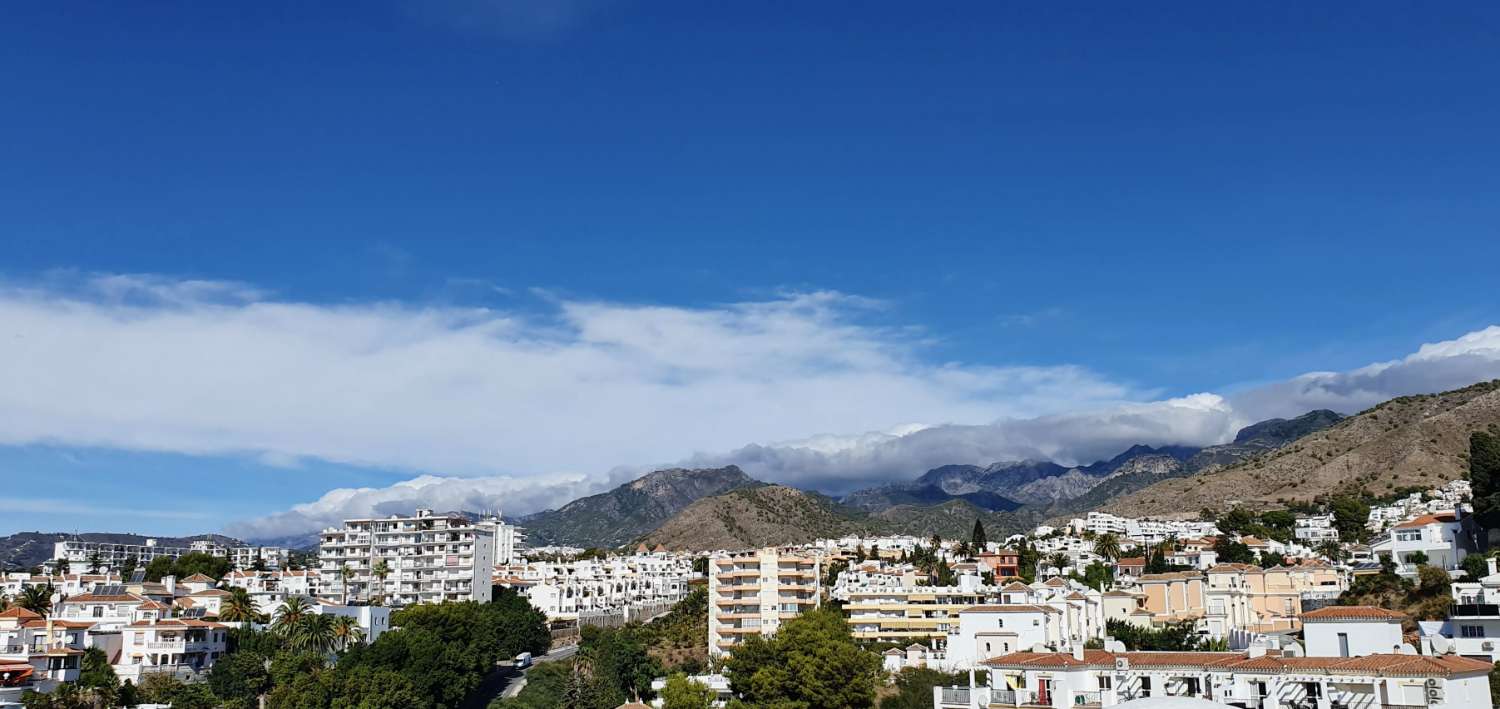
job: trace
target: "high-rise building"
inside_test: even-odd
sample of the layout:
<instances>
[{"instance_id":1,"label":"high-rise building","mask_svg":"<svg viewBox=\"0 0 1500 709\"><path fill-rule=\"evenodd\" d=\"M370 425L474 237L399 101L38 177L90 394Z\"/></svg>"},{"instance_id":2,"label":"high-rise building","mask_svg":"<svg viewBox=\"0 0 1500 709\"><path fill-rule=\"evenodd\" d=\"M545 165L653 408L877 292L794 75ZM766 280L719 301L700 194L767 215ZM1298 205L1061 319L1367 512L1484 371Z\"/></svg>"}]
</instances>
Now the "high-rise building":
<instances>
[{"instance_id":1,"label":"high-rise building","mask_svg":"<svg viewBox=\"0 0 1500 709\"><path fill-rule=\"evenodd\" d=\"M418 509L415 516L346 520L343 528L327 528L321 533L320 560L323 594L350 601L368 601L378 596L391 606L448 601L490 601L494 550L494 528L473 522L458 514L434 514L432 510Z\"/></svg>"},{"instance_id":2,"label":"high-rise building","mask_svg":"<svg viewBox=\"0 0 1500 709\"><path fill-rule=\"evenodd\" d=\"M770 635L775 633L781 622L818 607L820 600L821 557L815 552L796 552L767 548L762 550L716 555L711 559L708 580L711 606L709 616L709 653L716 657L729 653L750 634Z\"/></svg>"},{"instance_id":3,"label":"high-rise building","mask_svg":"<svg viewBox=\"0 0 1500 709\"><path fill-rule=\"evenodd\" d=\"M493 560L497 566L514 564L522 562L522 554L526 537L522 528L505 522L496 516L479 522L479 526L486 527L492 531L494 540Z\"/></svg>"}]
</instances>

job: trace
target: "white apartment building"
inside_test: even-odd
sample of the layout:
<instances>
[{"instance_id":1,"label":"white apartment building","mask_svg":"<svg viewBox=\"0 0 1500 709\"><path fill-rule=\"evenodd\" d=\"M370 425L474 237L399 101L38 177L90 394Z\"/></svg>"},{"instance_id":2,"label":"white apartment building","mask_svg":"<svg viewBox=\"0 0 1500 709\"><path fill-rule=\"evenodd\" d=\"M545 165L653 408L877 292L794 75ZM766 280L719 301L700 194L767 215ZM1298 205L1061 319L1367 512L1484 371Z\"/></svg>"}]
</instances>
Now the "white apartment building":
<instances>
[{"instance_id":1,"label":"white apartment building","mask_svg":"<svg viewBox=\"0 0 1500 709\"><path fill-rule=\"evenodd\" d=\"M1109 707L1129 700L1164 697L1195 698L1224 706L1254 709L1281 709L1347 707L1365 709L1388 707L1439 709L1492 709L1487 663L1454 655L1428 656L1383 653L1354 657L1316 657L1254 647L1245 652L1136 652L1075 649L1071 652L1017 653L995 657L982 663L991 672L989 685L933 687L934 709L978 709L995 706Z\"/></svg>"},{"instance_id":2,"label":"white apartment building","mask_svg":"<svg viewBox=\"0 0 1500 709\"><path fill-rule=\"evenodd\" d=\"M716 554L709 560L709 654L715 658L727 654L749 634L771 635L775 633L781 622L818 607L820 603L819 585L822 573L822 556L817 552L801 552L767 548L755 551Z\"/></svg>"},{"instance_id":3,"label":"white apartment building","mask_svg":"<svg viewBox=\"0 0 1500 709\"><path fill-rule=\"evenodd\" d=\"M227 547L208 540L195 540L188 546L162 546L153 538L148 538L141 544L131 544L87 541L77 539L54 542L53 559L67 560L69 569L59 569L61 573L88 571L91 560L98 560L102 570L118 570L133 558L136 568L144 568L153 559L164 556L175 558L189 553L198 552L228 558L236 568L250 568L258 557L269 570L283 568L289 556L288 549L277 547Z\"/></svg>"},{"instance_id":4,"label":"white apartment building","mask_svg":"<svg viewBox=\"0 0 1500 709\"><path fill-rule=\"evenodd\" d=\"M228 557L234 569L254 569L258 561L266 571L277 571L287 567L291 552L287 548L266 546L228 547L222 555Z\"/></svg>"},{"instance_id":5,"label":"white apartment building","mask_svg":"<svg viewBox=\"0 0 1500 709\"><path fill-rule=\"evenodd\" d=\"M505 522L498 517L490 517L479 522L478 526L490 529L494 540L494 548L492 556L495 566L501 566L524 563L525 541L526 537L522 528Z\"/></svg>"},{"instance_id":6,"label":"white apartment building","mask_svg":"<svg viewBox=\"0 0 1500 709\"><path fill-rule=\"evenodd\" d=\"M182 618L168 618L137 621L124 628L120 634L121 650L114 668L119 679L139 684L144 676L151 673L164 673L179 676L190 676L206 670L226 651L227 626L201 620Z\"/></svg>"},{"instance_id":7,"label":"white apartment building","mask_svg":"<svg viewBox=\"0 0 1500 709\"><path fill-rule=\"evenodd\" d=\"M419 509L414 516L346 520L343 528L328 528L322 532L319 558L323 592L350 601L367 601L379 595L390 606L449 601L489 601L491 597L494 544L492 528L475 524L459 514L434 514L432 510Z\"/></svg>"},{"instance_id":8,"label":"white apartment building","mask_svg":"<svg viewBox=\"0 0 1500 709\"><path fill-rule=\"evenodd\" d=\"M257 612L269 615L288 598L295 597L315 599L320 597L322 585L321 573L316 570L303 570L263 571L244 570L231 572L225 579L225 586L244 588L255 603Z\"/></svg>"},{"instance_id":9,"label":"white apartment building","mask_svg":"<svg viewBox=\"0 0 1500 709\"><path fill-rule=\"evenodd\" d=\"M1378 556L1391 556L1397 565L1397 573L1406 576L1415 576L1418 565L1413 560L1419 552L1426 557L1426 564L1450 571L1455 570L1468 552L1462 535L1462 523L1458 513L1448 512L1424 515L1396 525L1370 544L1373 553Z\"/></svg>"},{"instance_id":10,"label":"white apartment building","mask_svg":"<svg viewBox=\"0 0 1500 709\"><path fill-rule=\"evenodd\" d=\"M77 680L80 668L80 659L86 647L86 632L91 624L44 618L38 614L20 607L14 607L0 612L0 681L0 686L10 687L27 685L40 691L49 691L59 683Z\"/></svg>"},{"instance_id":11,"label":"white apartment building","mask_svg":"<svg viewBox=\"0 0 1500 709\"><path fill-rule=\"evenodd\" d=\"M1453 604L1450 609L1448 620L1442 623L1442 633L1459 655L1500 663L1500 573L1496 573L1496 561L1489 558L1489 574L1479 579L1454 582L1451 586Z\"/></svg>"},{"instance_id":12,"label":"white apartment building","mask_svg":"<svg viewBox=\"0 0 1500 709\"><path fill-rule=\"evenodd\" d=\"M1294 527L1294 537L1310 546L1317 546L1328 541L1339 542L1339 534L1333 525L1333 514L1318 515L1304 515L1296 517Z\"/></svg>"}]
</instances>

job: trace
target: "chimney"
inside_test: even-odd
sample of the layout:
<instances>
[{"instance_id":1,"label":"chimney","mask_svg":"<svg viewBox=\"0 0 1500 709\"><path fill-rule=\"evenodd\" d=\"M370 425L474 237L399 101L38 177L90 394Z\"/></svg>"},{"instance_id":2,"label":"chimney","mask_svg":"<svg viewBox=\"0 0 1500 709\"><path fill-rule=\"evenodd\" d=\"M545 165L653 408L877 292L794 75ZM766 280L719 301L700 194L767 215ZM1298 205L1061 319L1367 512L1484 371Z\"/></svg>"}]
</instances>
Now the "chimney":
<instances>
[{"instance_id":1,"label":"chimney","mask_svg":"<svg viewBox=\"0 0 1500 709\"><path fill-rule=\"evenodd\" d=\"M1500 569L1497 569L1497 558L1493 557L1489 557L1486 559L1488 575L1493 575L1500 573ZM1470 581L1477 581L1477 579L1470 579Z\"/></svg>"},{"instance_id":2,"label":"chimney","mask_svg":"<svg viewBox=\"0 0 1500 709\"><path fill-rule=\"evenodd\" d=\"M1072 658L1080 662L1084 660L1084 648L1082 643L1074 642L1072 645Z\"/></svg>"},{"instance_id":3,"label":"chimney","mask_svg":"<svg viewBox=\"0 0 1500 709\"><path fill-rule=\"evenodd\" d=\"M177 580L174 575L166 575L162 577L161 582L165 587L167 595L176 596L176 584Z\"/></svg>"}]
</instances>

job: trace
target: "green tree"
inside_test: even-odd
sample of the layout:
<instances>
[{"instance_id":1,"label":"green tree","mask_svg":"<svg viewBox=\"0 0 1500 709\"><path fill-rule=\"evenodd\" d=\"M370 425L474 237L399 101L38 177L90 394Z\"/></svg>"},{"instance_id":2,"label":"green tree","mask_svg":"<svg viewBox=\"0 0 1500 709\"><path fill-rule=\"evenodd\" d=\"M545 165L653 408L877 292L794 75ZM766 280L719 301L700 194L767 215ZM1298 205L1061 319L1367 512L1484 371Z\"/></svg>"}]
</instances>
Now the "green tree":
<instances>
[{"instance_id":1,"label":"green tree","mask_svg":"<svg viewBox=\"0 0 1500 709\"><path fill-rule=\"evenodd\" d=\"M98 574L103 566L102 557L97 553L91 553L87 558L87 570L89 574Z\"/></svg>"},{"instance_id":2,"label":"green tree","mask_svg":"<svg viewBox=\"0 0 1500 709\"><path fill-rule=\"evenodd\" d=\"M932 688L938 686L968 686L968 673L946 673L926 668L906 668L895 675L893 683L896 694L882 698L879 705L880 709L930 709L933 705L933 695Z\"/></svg>"},{"instance_id":3,"label":"green tree","mask_svg":"<svg viewBox=\"0 0 1500 709\"><path fill-rule=\"evenodd\" d=\"M1368 534L1367 524L1370 510L1369 506L1365 501L1358 497L1350 495L1344 495L1334 499L1329 506L1334 518L1333 525L1339 531L1341 540L1352 541L1363 540Z\"/></svg>"},{"instance_id":4,"label":"green tree","mask_svg":"<svg viewBox=\"0 0 1500 709\"><path fill-rule=\"evenodd\" d=\"M215 696L225 700L243 700L247 702L253 702L272 688L271 678L266 665L267 657L261 653L250 651L237 651L220 658L212 667L208 676L208 683Z\"/></svg>"},{"instance_id":5,"label":"green tree","mask_svg":"<svg viewBox=\"0 0 1500 709\"><path fill-rule=\"evenodd\" d=\"M1094 553L1109 560L1118 559L1121 551L1118 538L1115 534L1109 533L1105 533L1095 538L1093 546Z\"/></svg>"},{"instance_id":6,"label":"green tree","mask_svg":"<svg viewBox=\"0 0 1500 709\"><path fill-rule=\"evenodd\" d=\"M1451 578L1447 572L1440 568L1427 565L1423 565L1418 567L1418 591L1422 596L1433 597L1442 596L1446 598L1451 595Z\"/></svg>"},{"instance_id":7,"label":"green tree","mask_svg":"<svg viewBox=\"0 0 1500 709\"><path fill-rule=\"evenodd\" d=\"M384 604L384 581L391 574L391 569L386 560L382 559L376 562L372 568L371 573L379 580L381 592L379 596L379 603Z\"/></svg>"},{"instance_id":8,"label":"green tree","mask_svg":"<svg viewBox=\"0 0 1500 709\"><path fill-rule=\"evenodd\" d=\"M220 621L228 623L240 623L256 621L259 615L254 601L247 590L241 587L231 587L228 591L230 595L221 602L217 617Z\"/></svg>"},{"instance_id":9,"label":"green tree","mask_svg":"<svg viewBox=\"0 0 1500 709\"><path fill-rule=\"evenodd\" d=\"M1459 565L1465 572L1464 582L1474 582L1488 575L1488 568L1487 557L1481 554L1468 554Z\"/></svg>"},{"instance_id":10,"label":"green tree","mask_svg":"<svg viewBox=\"0 0 1500 709\"><path fill-rule=\"evenodd\" d=\"M336 648L342 651L363 640L363 630L353 617L340 615L332 618L332 633Z\"/></svg>"},{"instance_id":11,"label":"green tree","mask_svg":"<svg viewBox=\"0 0 1500 709\"><path fill-rule=\"evenodd\" d=\"M1405 562L1417 566L1427 565L1429 558L1425 552L1419 550L1406 555Z\"/></svg>"},{"instance_id":12,"label":"green tree","mask_svg":"<svg viewBox=\"0 0 1500 709\"><path fill-rule=\"evenodd\" d=\"M51 615L55 588L49 583L44 585L31 585L24 587L15 599L15 605L46 617Z\"/></svg>"},{"instance_id":13,"label":"green tree","mask_svg":"<svg viewBox=\"0 0 1500 709\"><path fill-rule=\"evenodd\" d=\"M753 634L730 658L727 664L732 690L746 703L797 709L810 709L822 707L873 707L880 663L879 657L856 646L841 614L825 609L818 609L786 622L776 635L768 638Z\"/></svg>"},{"instance_id":14,"label":"green tree","mask_svg":"<svg viewBox=\"0 0 1500 709\"><path fill-rule=\"evenodd\" d=\"M120 572L124 580L128 581L138 566L138 557L134 555L128 555L122 562L120 568Z\"/></svg>"},{"instance_id":15,"label":"green tree","mask_svg":"<svg viewBox=\"0 0 1500 709\"><path fill-rule=\"evenodd\" d=\"M301 623L304 618L310 615L311 609L309 602L305 598L298 596L293 596L287 598L275 611L272 629L284 636L289 636L297 625Z\"/></svg>"},{"instance_id":16,"label":"green tree","mask_svg":"<svg viewBox=\"0 0 1500 709\"><path fill-rule=\"evenodd\" d=\"M980 552L983 552L988 542L986 532L981 520L976 518L970 540L973 547Z\"/></svg>"},{"instance_id":17,"label":"green tree","mask_svg":"<svg viewBox=\"0 0 1500 709\"><path fill-rule=\"evenodd\" d=\"M1472 490L1472 501L1476 523L1486 532L1480 536L1487 549L1496 542L1497 533L1500 533L1500 435L1483 432L1473 432L1470 437L1469 464L1469 478Z\"/></svg>"},{"instance_id":18,"label":"green tree","mask_svg":"<svg viewBox=\"0 0 1500 709\"><path fill-rule=\"evenodd\" d=\"M167 556L157 556L148 562L145 569L145 580L151 582L159 582L164 576L174 575L174 559ZM146 691L145 690L143 681L142 691Z\"/></svg>"},{"instance_id":19,"label":"green tree","mask_svg":"<svg viewBox=\"0 0 1500 709\"><path fill-rule=\"evenodd\" d=\"M1254 564L1257 560L1255 555L1246 544L1231 539L1228 535L1223 535L1216 540L1214 547L1219 563L1228 563Z\"/></svg>"},{"instance_id":20,"label":"green tree","mask_svg":"<svg viewBox=\"0 0 1500 709\"><path fill-rule=\"evenodd\" d=\"M713 690L701 683L689 680L685 674L676 673L668 676L661 693L664 709L707 709L712 706L716 696Z\"/></svg>"}]
</instances>

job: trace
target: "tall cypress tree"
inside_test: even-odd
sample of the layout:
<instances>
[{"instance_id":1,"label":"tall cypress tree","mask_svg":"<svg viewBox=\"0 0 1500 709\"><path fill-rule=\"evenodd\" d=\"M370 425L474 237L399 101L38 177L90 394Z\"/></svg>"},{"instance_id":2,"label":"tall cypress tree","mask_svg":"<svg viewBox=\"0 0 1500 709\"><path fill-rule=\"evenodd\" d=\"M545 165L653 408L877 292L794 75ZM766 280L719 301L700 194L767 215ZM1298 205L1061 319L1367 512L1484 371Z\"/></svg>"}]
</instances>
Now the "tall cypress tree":
<instances>
[{"instance_id":1,"label":"tall cypress tree","mask_svg":"<svg viewBox=\"0 0 1500 709\"><path fill-rule=\"evenodd\" d=\"M987 543L987 537L981 520L976 517L971 539L971 545L977 553L983 552Z\"/></svg>"},{"instance_id":2,"label":"tall cypress tree","mask_svg":"<svg viewBox=\"0 0 1500 709\"><path fill-rule=\"evenodd\" d=\"M1500 436L1482 432L1471 433L1470 444L1470 465L1469 478L1472 489L1472 500L1477 524L1485 531L1476 535L1493 547L1495 542L1494 538L1500 531Z\"/></svg>"}]
</instances>

